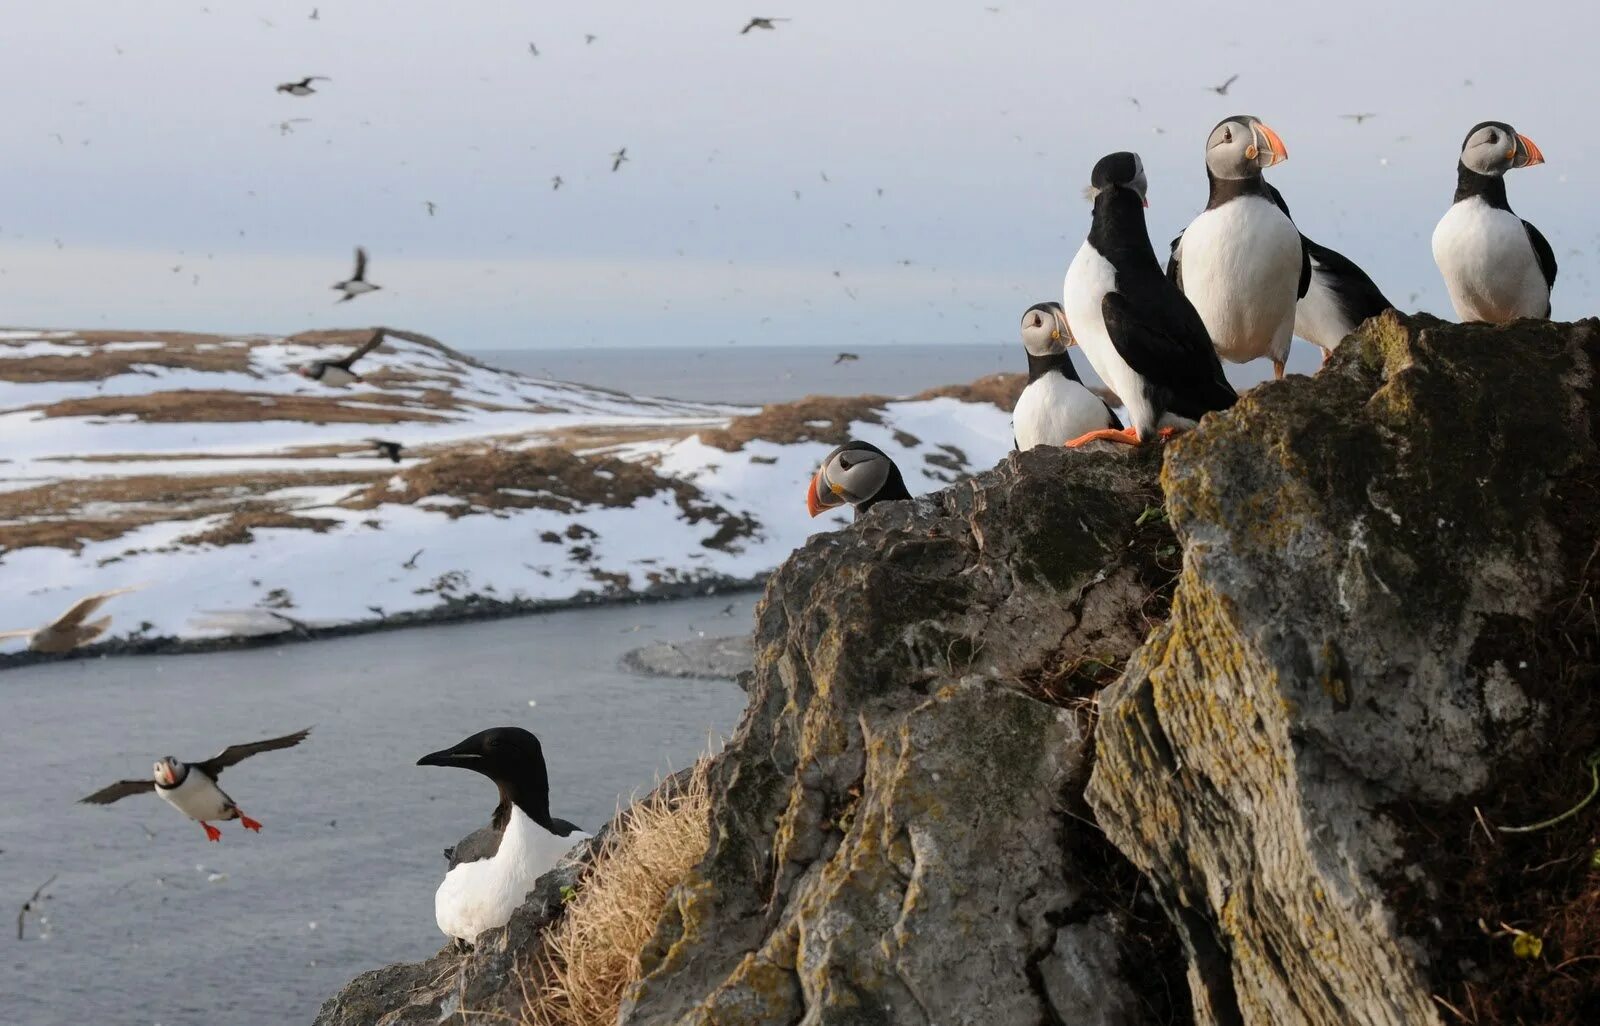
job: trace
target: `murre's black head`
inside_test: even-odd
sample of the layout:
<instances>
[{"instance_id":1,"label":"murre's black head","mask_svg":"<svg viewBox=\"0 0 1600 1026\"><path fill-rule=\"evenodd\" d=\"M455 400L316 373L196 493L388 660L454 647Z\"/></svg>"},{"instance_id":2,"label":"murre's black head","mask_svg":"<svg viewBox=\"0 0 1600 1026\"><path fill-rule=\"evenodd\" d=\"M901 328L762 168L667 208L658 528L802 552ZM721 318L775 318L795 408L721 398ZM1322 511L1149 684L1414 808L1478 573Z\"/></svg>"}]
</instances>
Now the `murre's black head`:
<instances>
[{"instance_id":1,"label":"murre's black head","mask_svg":"<svg viewBox=\"0 0 1600 1026\"><path fill-rule=\"evenodd\" d=\"M1135 193L1143 205L1148 206L1147 192L1148 184L1141 158L1136 152L1120 151L1104 156L1093 168L1089 190L1091 200L1110 189L1127 189Z\"/></svg>"},{"instance_id":2,"label":"murre's black head","mask_svg":"<svg viewBox=\"0 0 1600 1026\"><path fill-rule=\"evenodd\" d=\"M1499 176L1511 169L1536 165L1545 162L1542 153L1532 140L1518 133L1508 123L1497 121L1485 121L1473 126L1463 141L1460 157L1461 165L1480 175Z\"/></svg>"},{"instance_id":3,"label":"murre's black head","mask_svg":"<svg viewBox=\"0 0 1600 1026\"><path fill-rule=\"evenodd\" d=\"M504 826L504 816L509 814L508 802L513 803L537 823L550 829L548 776L540 742L534 734L520 727L508 726L488 729L470 736L450 748L428 754L418 760L417 765L457 767L473 770L494 780L501 790L501 807L496 810L495 823Z\"/></svg>"},{"instance_id":4,"label":"murre's black head","mask_svg":"<svg viewBox=\"0 0 1600 1026\"><path fill-rule=\"evenodd\" d=\"M852 440L830 451L808 487L807 510L813 518L827 509L850 502L859 514L878 501L907 499L911 497L893 460L878 447L864 441Z\"/></svg>"},{"instance_id":5,"label":"murre's black head","mask_svg":"<svg viewBox=\"0 0 1600 1026\"><path fill-rule=\"evenodd\" d=\"M1207 139L1205 157L1209 173L1215 178L1233 180L1260 177L1261 171L1288 158L1287 149L1277 133L1256 117L1249 115L1235 115L1224 119L1215 126Z\"/></svg>"}]
</instances>

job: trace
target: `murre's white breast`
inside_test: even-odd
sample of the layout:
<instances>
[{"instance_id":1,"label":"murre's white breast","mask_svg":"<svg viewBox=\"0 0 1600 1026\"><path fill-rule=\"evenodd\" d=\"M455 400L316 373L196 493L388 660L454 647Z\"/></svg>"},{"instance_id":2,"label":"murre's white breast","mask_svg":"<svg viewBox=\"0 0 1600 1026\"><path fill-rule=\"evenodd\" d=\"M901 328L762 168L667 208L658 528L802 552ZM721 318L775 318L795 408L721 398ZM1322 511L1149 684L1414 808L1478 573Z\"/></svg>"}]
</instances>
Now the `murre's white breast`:
<instances>
[{"instance_id":1,"label":"murre's white breast","mask_svg":"<svg viewBox=\"0 0 1600 1026\"><path fill-rule=\"evenodd\" d=\"M1299 278L1302 265L1300 234L1290 219L1267 198L1250 195L1238 197L1200 214L1185 230L1180 243L1182 289L1203 319L1218 354L1231 362L1245 362L1265 356L1286 358L1293 333Z\"/></svg>"},{"instance_id":2,"label":"murre's white breast","mask_svg":"<svg viewBox=\"0 0 1600 1026\"><path fill-rule=\"evenodd\" d=\"M1525 226L1515 213L1488 205L1481 197L1473 196L1453 204L1438 224L1432 238L1432 250L1460 320L1498 323L1521 317L1545 317L1550 294Z\"/></svg>"},{"instance_id":3,"label":"murre's white breast","mask_svg":"<svg viewBox=\"0 0 1600 1026\"><path fill-rule=\"evenodd\" d=\"M171 788L156 787L156 794L190 818L197 821L224 821L237 817L231 800L210 777L198 769L191 767L181 783Z\"/></svg>"},{"instance_id":4,"label":"murre's white breast","mask_svg":"<svg viewBox=\"0 0 1600 1026\"><path fill-rule=\"evenodd\" d=\"M560 838L541 827L514 805L499 846L493 857L459 865L448 872L435 895L436 923L446 935L472 942L482 931L505 925L541 876L555 866L574 845L590 836L579 831Z\"/></svg>"},{"instance_id":5,"label":"murre's white breast","mask_svg":"<svg viewBox=\"0 0 1600 1026\"><path fill-rule=\"evenodd\" d=\"M1028 385L1020 396L1014 409L1013 426L1017 447L1024 451L1039 445L1061 445L1084 434L1111 426L1106 405L1082 384L1069 379L1059 371L1050 371Z\"/></svg>"}]
</instances>

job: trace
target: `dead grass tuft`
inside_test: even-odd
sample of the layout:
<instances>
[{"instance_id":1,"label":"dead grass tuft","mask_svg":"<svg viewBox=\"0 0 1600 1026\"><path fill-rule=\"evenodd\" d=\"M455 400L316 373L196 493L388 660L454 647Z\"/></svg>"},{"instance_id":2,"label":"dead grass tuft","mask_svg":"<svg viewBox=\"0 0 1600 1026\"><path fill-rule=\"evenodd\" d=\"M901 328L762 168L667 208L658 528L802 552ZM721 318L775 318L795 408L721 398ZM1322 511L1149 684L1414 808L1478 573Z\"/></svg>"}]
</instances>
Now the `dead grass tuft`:
<instances>
[{"instance_id":1,"label":"dead grass tuft","mask_svg":"<svg viewBox=\"0 0 1600 1026\"><path fill-rule=\"evenodd\" d=\"M1027 383L1027 375L1018 373L995 373L969 383L942 386L926 390L913 397L918 400L949 397L965 402L980 403L990 403L1007 412L1012 411Z\"/></svg>"},{"instance_id":2,"label":"dead grass tuft","mask_svg":"<svg viewBox=\"0 0 1600 1026\"><path fill-rule=\"evenodd\" d=\"M547 940L538 973L543 986L531 987L522 1018L526 1026L613 1026L626 989L640 978L639 956L654 930L670 893L705 852L709 844L710 804L706 774L709 760L702 759L679 789L662 789L631 809L606 839L561 920Z\"/></svg>"},{"instance_id":3,"label":"dead grass tuft","mask_svg":"<svg viewBox=\"0 0 1600 1026\"><path fill-rule=\"evenodd\" d=\"M624 507L660 491L670 491L682 484L661 476L648 466L605 456L578 456L563 448L548 446L528 449L499 449L445 454L399 472L402 488L391 489L387 481L377 482L345 504L364 509L387 503L412 504L432 496L449 496L465 502L446 511L454 517L495 509L550 509L569 514L584 506Z\"/></svg>"},{"instance_id":4,"label":"dead grass tuft","mask_svg":"<svg viewBox=\"0 0 1600 1026\"><path fill-rule=\"evenodd\" d=\"M781 444L817 441L837 446L849 440L853 422L880 424L882 408L890 401L887 397L869 395L853 397L809 396L793 402L767 405L759 413L734 418L725 428L701 431L698 436L706 445L730 452L738 451L748 442L758 440Z\"/></svg>"},{"instance_id":5,"label":"dead grass tuft","mask_svg":"<svg viewBox=\"0 0 1600 1026\"><path fill-rule=\"evenodd\" d=\"M280 510L245 510L232 514L223 522L207 530L180 537L178 544L221 546L252 543L255 539L252 528L306 529L320 534L338 526L341 521L323 517L306 517Z\"/></svg>"}]
</instances>

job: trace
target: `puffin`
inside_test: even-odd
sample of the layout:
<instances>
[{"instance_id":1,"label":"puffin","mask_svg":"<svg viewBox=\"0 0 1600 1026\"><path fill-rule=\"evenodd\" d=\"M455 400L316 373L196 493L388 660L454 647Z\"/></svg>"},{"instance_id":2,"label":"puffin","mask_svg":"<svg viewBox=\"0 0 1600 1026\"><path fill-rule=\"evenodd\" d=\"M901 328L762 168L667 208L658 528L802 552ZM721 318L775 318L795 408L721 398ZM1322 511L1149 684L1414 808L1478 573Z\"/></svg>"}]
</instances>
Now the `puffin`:
<instances>
[{"instance_id":1,"label":"puffin","mask_svg":"<svg viewBox=\"0 0 1600 1026\"><path fill-rule=\"evenodd\" d=\"M352 370L353 364L380 346L385 336L384 328L376 328L369 339L340 360L332 361L312 361L297 367L297 373L306 378L331 386L343 387L364 380Z\"/></svg>"},{"instance_id":2,"label":"puffin","mask_svg":"<svg viewBox=\"0 0 1600 1026\"><path fill-rule=\"evenodd\" d=\"M367 254L363 246L355 249L355 262L352 277L335 284L332 288L342 293L339 303L350 301L360 295L380 290L381 286L370 283L366 279Z\"/></svg>"},{"instance_id":3,"label":"puffin","mask_svg":"<svg viewBox=\"0 0 1600 1026\"><path fill-rule=\"evenodd\" d=\"M571 822L551 817L546 765L538 737L521 727L509 726L482 730L451 747L422 756L416 765L467 768L490 778L499 788L500 800L494 811L486 844L482 839L458 847L451 856L452 865L435 894L435 919L441 932L463 944L470 944L483 931L505 925L541 876L553 868L575 844L590 837Z\"/></svg>"},{"instance_id":4,"label":"puffin","mask_svg":"<svg viewBox=\"0 0 1600 1026\"><path fill-rule=\"evenodd\" d=\"M221 790L216 781L222 770L252 755L296 746L307 737L311 727L294 733L257 742L229 746L210 759L190 764L167 755L154 763L153 778L119 781L80 800L84 804L109 804L130 796L154 790L163 800L202 826L209 841L219 842L223 834L209 822L239 820L244 829L259 833L262 827L260 822L244 814L231 797Z\"/></svg>"},{"instance_id":5,"label":"puffin","mask_svg":"<svg viewBox=\"0 0 1600 1026\"><path fill-rule=\"evenodd\" d=\"M860 440L851 440L831 450L809 483L806 500L808 512L813 518L824 511L847 503L853 506L857 519L878 502L912 499L899 469L892 459L878 447Z\"/></svg>"},{"instance_id":6,"label":"puffin","mask_svg":"<svg viewBox=\"0 0 1600 1026\"><path fill-rule=\"evenodd\" d=\"M137 590L137 587L123 587L90 595L80 599L58 618L42 627L0 631L0 638L28 637L30 651L48 654L61 654L91 643L105 634L113 620L108 616L89 622L84 622L112 597Z\"/></svg>"},{"instance_id":7,"label":"puffin","mask_svg":"<svg viewBox=\"0 0 1600 1026\"><path fill-rule=\"evenodd\" d=\"M1432 252L1447 286L1457 317L1462 321L1500 323L1523 317L1548 318L1551 312L1551 294L1558 270L1553 248L1535 226L1517 216L1508 204L1504 176L1508 170L1538 165L1545 161L1536 143L1504 122L1486 121L1475 125L1465 137L1458 162L1458 180L1453 202L1432 235Z\"/></svg>"},{"instance_id":8,"label":"puffin","mask_svg":"<svg viewBox=\"0 0 1600 1026\"><path fill-rule=\"evenodd\" d=\"M1282 378L1293 335L1297 302L1309 290L1310 260L1294 222L1269 193L1261 171L1288 158L1280 136L1256 117L1236 114L1219 122L1207 138L1205 158L1209 185L1208 205L1173 242L1166 273L1197 309L1220 356L1238 364L1267 356L1273 363L1275 377Z\"/></svg>"},{"instance_id":9,"label":"puffin","mask_svg":"<svg viewBox=\"0 0 1600 1026\"><path fill-rule=\"evenodd\" d=\"M1122 429L1122 424L1105 401L1087 389L1081 382L1068 350L1075 343L1060 303L1044 302L1032 305L1022 316L1021 333L1028 360L1028 381L1013 410L1014 447L1021 452L1039 445L1060 446L1089 432L1109 428Z\"/></svg>"},{"instance_id":10,"label":"puffin","mask_svg":"<svg viewBox=\"0 0 1600 1026\"><path fill-rule=\"evenodd\" d=\"M1145 228L1147 180L1141 158L1134 152L1116 152L1103 157L1093 168L1089 190L1095 204L1088 238L1072 260L1065 277L1063 308L1080 347L1099 377L1120 396L1131 422L1125 429L1096 429L1068 442L1070 448L1100 439L1136 444L1194 426L1205 413L1231 407L1238 398L1227 380L1203 319L1183 292L1164 275Z\"/></svg>"},{"instance_id":11,"label":"puffin","mask_svg":"<svg viewBox=\"0 0 1600 1026\"><path fill-rule=\"evenodd\" d=\"M1302 233L1301 237L1310 265L1310 280L1308 288L1297 304L1294 333L1319 348L1324 362L1339 343L1365 321L1395 307L1372 280L1360 267L1343 255L1308 238ZM1290 217L1289 208L1276 188L1267 183L1267 189L1277 205Z\"/></svg>"},{"instance_id":12,"label":"puffin","mask_svg":"<svg viewBox=\"0 0 1600 1026\"><path fill-rule=\"evenodd\" d=\"M302 97L316 93L318 91L310 84L315 81L331 81L325 76L308 76L300 80L280 84L276 87L276 91L298 97Z\"/></svg>"},{"instance_id":13,"label":"puffin","mask_svg":"<svg viewBox=\"0 0 1600 1026\"><path fill-rule=\"evenodd\" d=\"M379 455L397 464L401 461L403 452L402 443L382 439L370 438L366 440L372 444Z\"/></svg>"}]
</instances>

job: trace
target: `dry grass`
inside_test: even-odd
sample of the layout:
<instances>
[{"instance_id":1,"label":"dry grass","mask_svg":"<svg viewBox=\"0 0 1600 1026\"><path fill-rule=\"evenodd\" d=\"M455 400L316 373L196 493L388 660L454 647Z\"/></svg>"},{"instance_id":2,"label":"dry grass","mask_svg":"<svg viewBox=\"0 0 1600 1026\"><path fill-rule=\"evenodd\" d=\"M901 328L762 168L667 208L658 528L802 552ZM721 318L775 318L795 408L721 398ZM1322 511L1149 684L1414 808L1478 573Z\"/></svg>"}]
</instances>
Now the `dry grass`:
<instances>
[{"instance_id":1,"label":"dry grass","mask_svg":"<svg viewBox=\"0 0 1600 1026\"><path fill-rule=\"evenodd\" d=\"M654 930L669 894L705 852L709 843L710 802L706 776L708 760L702 760L676 792L664 798L660 791L629 810L616 829L610 833L562 918L547 940L539 968L542 986L531 986L522 1019L527 1026L613 1026L625 991L640 977L639 955Z\"/></svg>"},{"instance_id":2,"label":"dry grass","mask_svg":"<svg viewBox=\"0 0 1600 1026\"><path fill-rule=\"evenodd\" d=\"M604 456L583 458L556 446L525 449L491 449L482 451L448 453L399 472L400 489L391 489L386 478L344 504L353 508L370 508L387 503L409 504L433 496L450 496L468 503L447 511L454 517L488 509L539 508L571 513L584 506L622 507L659 492L688 486L660 476L651 467Z\"/></svg>"},{"instance_id":3,"label":"dry grass","mask_svg":"<svg viewBox=\"0 0 1600 1026\"><path fill-rule=\"evenodd\" d=\"M1006 412L1011 412L1027 383L1027 375L1019 373L996 373L978 379L970 383L941 386L927 390L912 397L918 400L949 397L966 402L981 403L992 403Z\"/></svg>"},{"instance_id":4,"label":"dry grass","mask_svg":"<svg viewBox=\"0 0 1600 1026\"><path fill-rule=\"evenodd\" d=\"M80 339L86 352L82 356L52 355L0 359L0 380L22 383L65 381L95 381L130 372L137 365L217 372L250 372L249 346L238 340L212 335L175 332L103 331L78 332L76 338L48 339L57 345L72 345ZM101 347L111 342L162 342L162 348L110 351ZM26 341L18 340L12 347L20 347ZM1 356L7 343L0 343Z\"/></svg>"},{"instance_id":5,"label":"dry grass","mask_svg":"<svg viewBox=\"0 0 1600 1026\"><path fill-rule=\"evenodd\" d=\"M252 543L255 539L252 528L306 529L320 534L338 526L341 521L323 517L303 517L280 509L241 510L229 516L227 520L207 530L180 537L178 544L221 546Z\"/></svg>"},{"instance_id":6,"label":"dry grass","mask_svg":"<svg viewBox=\"0 0 1600 1026\"><path fill-rule=\"evenodd\" d=\"M424 409L396 405L405 399L376 392L342 393L336 398L314 395L248 393L229 390L181 390L122 396L89 396L64 400L37 408L45 417L133 416L143 421L168 423L294 421L313 423L355 423L388 424L406 422L438 422L446 419Z\"/></svg>"}]
</instances>

